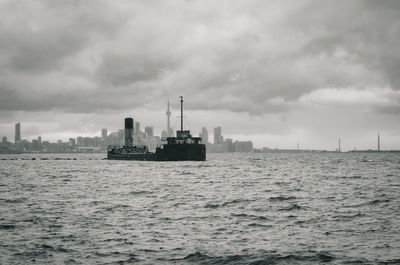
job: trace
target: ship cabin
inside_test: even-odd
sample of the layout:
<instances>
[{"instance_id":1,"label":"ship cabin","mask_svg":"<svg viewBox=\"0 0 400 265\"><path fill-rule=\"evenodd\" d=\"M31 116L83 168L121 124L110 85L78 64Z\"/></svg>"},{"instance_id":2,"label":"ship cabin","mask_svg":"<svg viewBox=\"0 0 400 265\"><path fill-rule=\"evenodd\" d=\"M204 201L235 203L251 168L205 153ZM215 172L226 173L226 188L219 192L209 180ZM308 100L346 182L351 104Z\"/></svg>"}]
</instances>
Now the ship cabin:
<instances>
[{"instance_id":1,"label":"ship cabin","mask_svg":"<svg viewBox=\"0 0 400 265\"><path fill-rule=\"evenodd\" d=\"M189 130L186 130L182 131L177 131L177 137L167 137L163 142L163 144L200 144L202 143L202 139L199 137L192 137Z\"/></svg>"}]
</instances>

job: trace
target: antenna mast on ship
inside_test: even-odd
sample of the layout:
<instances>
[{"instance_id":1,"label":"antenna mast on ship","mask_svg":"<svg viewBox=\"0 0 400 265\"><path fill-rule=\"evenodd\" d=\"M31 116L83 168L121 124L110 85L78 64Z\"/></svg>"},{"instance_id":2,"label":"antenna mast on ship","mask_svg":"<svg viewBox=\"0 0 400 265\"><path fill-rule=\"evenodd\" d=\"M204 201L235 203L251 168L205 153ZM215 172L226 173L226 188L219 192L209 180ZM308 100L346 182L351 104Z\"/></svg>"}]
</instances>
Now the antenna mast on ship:
<instances>
[{"instance_id":1,"label":"antenna mast on ship","mask_svg":"<svg viewBox=\"0 0 400 265\"><path fill-rule=\"evenodd\" d=\"M170 103L168 99L168 106L166 114L167 116L167 137L171 137L173 135L171 134L170 119L171 114L170 107Z\"/></svg>"},{"instance_id":2,"label":"antenna mast on ship","mask_svg":"<svg viewBox=\"0 0 400 265\"><path fill-rule=\"evenodd\" d=\"M181 132L183 132L183 96L180 96L181 100L180 99L181 107Z\"/></svg>"}]
</instances>

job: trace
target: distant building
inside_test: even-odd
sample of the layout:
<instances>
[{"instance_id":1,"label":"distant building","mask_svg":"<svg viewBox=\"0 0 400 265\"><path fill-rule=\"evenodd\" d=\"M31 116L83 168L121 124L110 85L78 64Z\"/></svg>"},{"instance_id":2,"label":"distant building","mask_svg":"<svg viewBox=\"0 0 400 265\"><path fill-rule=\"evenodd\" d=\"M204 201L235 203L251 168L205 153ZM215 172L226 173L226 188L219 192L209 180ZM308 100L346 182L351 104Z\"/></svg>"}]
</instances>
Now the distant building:
<instances>
[{"instance_id":1,"label":"distant building","mask_svg":"<svg viewBox=\"0 0 400 265\"><path fill-rule=\"evenodd\" d=\"M153 137L154 135L153 131L153 127L147 126L145 128L145 132L146 138Z\"/></svg>"},{"instance_id":2,"label":"distant building","mask_svg":"<svg viewBox=\"0 0 400 265\"><path fill-rule=\"evenodd\" d=\"M161 143L161 138L158 136L152 136L154 137L149 137L141 140L139 144L140 145L146 145L148 147L149 151L154 152L156 151L156 147L160 145Z\"/></svg>"},{"instance_id":3,"label":"distant building","mask_svg":"<svg viewBox=\"0 0 400 265\"><path fill-rule=\"evenodd\" d=\"M39 143L37 139L33 139L32 142L32 150L37 151L39 150Z\"/></svg>"},{"instance_id":4,"label":"distant building","mask_svg":"<svg viewBox=\"0 0 400 265\"><path fill-rule=\"evenodd\" d=\"M107 138L107 144L110 145L120 145L122 140L123 140L122 137L121 137L119 132L113 132L109 134Z\"/></svg>"},{"instance_id":5,"label":"distant building","mask_svg":"<svg viewBox=\"0 0 400 265\"><path fill-rule=\"evenodd\" d=\"M225 147L226 145L226 151L229 152L234 152L234 147L233 140L231 139L227 139L224 142Z\"/></svg>"},{"instance_id":6,"label":"distant building","mask_svg":"<svg viewBox=\"0 0 400 265\"><path fill-rule=\"evenodd\" d=\"M136 122L134 128L134 134L135 136L139 136L140 134L140 122Z\"/></svg>"},{"instance_id":7,"label":"distant building","mask_svg":"<svg viewBox=\"0 0 400 265\"><path fill-rule=\"evenodd\" d=\"M101 144L101 138L99 137L77 137L77 147L99 147ZM67 145L68 147L70 143L67 143Z\"/></svg>"},{"instance_id":8,"label":"distant building","mask_svg":"<svg viewBox=\"0 0 400 265\"><path fill-rule=\"evenodd\" d=\"M76 142L74 138L69 138L69 147L70 149L74 149L76 146Z\"/></svg>"},{"instance_id":9,"label":"distant building","mask_svg":"<svg viewBox=\"0 0 400 265\"><path fill-rule=\"evenodd\" d=\"M107 137L107 129L105 128L104 127L101 131L101 137L103 141L106 141Z\"/></svg>"},{"instance_id":10,"label":"distant building","mask_svg":"<svg viewBox=\"0 0 400 265\"><path fill-rule=\"evenodd\" d=\"M221 144L223 143L223 139L221 127L216 127L218 128L214 128L214 144L216 145Z\"/></svg>"},{"instance_id":11,"label":"distant building","mask_svg":"<svg viewBox=\"0 0 400 265\"><path fill-rule=\"evenodd\" d=\"M118 132L118 136L120 140L120 143L118 144L123 145L125 144L125 130L123 129L119 129Z\"/></svg>"},{"instance_id":12,"label":"distant building","mask_svg":"<svg viewBox=\"0 0 400 265\"><path fill-rule=\"evenodd\" d=\"M15 126L15 143L19 142L20 140L21 142L21 128L20 123L16 123Z\"/></svg>"},{"instance_id":13,"label":"distant building","mask_svg":"<svg viewBox=\"0 0 400 265\"><path fill-rule=\"evenodd\" d=\"M235 141L234 144L234 151L237 152L252 152L253 150L253 143L250 141Z\"/></svg>"},{"instance_id":14,"label":"distant building","mask_svg":"<svg viewBox=\"0 0 400 265\"><path fill-rule=\"evenodd\" d=\"M2 142L0 144L0 153L8 153L10 150L10 143L8 143L7 138L8 137L3 136L2 138Z\"/></svg>"},{"instance_id":15,"label":"distant building","mask_svg":"<svg viewBox=\"0 0 400 265\"><path fill-rule=\"evenodd\" d=\"M202 139L202 143L204 144L208 144L208 132L206 127L202 127L202 133L201 131L200 136Z\"/></svg>"},{"instance_id":16,"label":"distant building","mask_svg":"<svg viewBox=\"0 0 400 265\"><path fill-rule=\"evenodd\" d=\"M161 138L164 139L168 137L169 137L167 131L165 130L163 130L161 134Z\"/></svg>"}]
</instances>

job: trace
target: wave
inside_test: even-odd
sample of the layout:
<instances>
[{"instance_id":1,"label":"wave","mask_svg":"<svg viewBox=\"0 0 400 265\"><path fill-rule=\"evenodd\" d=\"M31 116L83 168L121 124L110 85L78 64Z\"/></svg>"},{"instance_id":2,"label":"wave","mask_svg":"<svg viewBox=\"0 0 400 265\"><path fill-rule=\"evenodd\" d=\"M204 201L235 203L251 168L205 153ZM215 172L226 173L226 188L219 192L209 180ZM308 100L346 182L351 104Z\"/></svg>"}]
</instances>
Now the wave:
<instances>
[{"instance_id":1,"label":"wave","mask_svg":"<svg viewBox=\"0 0 400 265\"><path fill-rule=\"evenodd\" d=\"M180 174L178 175L194 175L194 173L193 172L183 171L178 173Z\"/></svg>"},{"instance_id":2,"label":"wave","mask_svg":"<svg viewBox=\"0 0 400 265\"><path fill-rule=\"evenodd\" d=\"M116 210L123 209L131 208L132 207L131 205L123 204L117 204L110 206L106 208L102 209L96 212L103 212L101 211L108 212L108 211L112 212Z\"/></svg>"},{"instance_id":3,"label":"wave","mask_svg":"<svg viewBox=\"0 0 400 265\"><path fill-rule=\"evenodd\" d=\"M132 195L137 195L146 194L150 194L154 193L151 191L145 190L142 190L138 191L130 191L129 194Z\"/></svg>"},{"instance_id":4,"label":"wave","mask_svg":"<svg viewBox=\"0 0 400 265\"><path fill-rule=\"evenodd\" d=\"M11 230L16 228L16 226L12 224L0 224L0 230Z\"/></svg>"},{"instance_id":5,"label":"wave","mask_svg":"<svg viewBox=\"0 0 400 265\"><path fill-rule=\"evenodd\" d=\"M270 221L271 219L264 216L254 215L253 215L242 213L237 214L233 213L233 214L230 215L232 216L242 218L254 220L263 221Z\"/></svg>"},{"instance_id":6,"label":"wave","mask_svg":"<svg viewBox=\"0 0 400 265\"><path fill-rule=\"evenodd\" d=\"M221 205L217 204L214 204L210 203L208 204L206 204L205 208L213 208L211 209L217 208Z\"/></svg>"},{"instance_id":7,"label":"wave","mask_svg":"<svg viewBox=\"0 0 400 265\"><path fill-rule=\"evenodd\" d=\"M128 252L124 252L114 251L106 252L96 251L94 254L102 259L103 259L111 257L114 259L116 258L120 258L120 260L116 260L111 263L111 264L129 264L138 262L142 261L138 258L138 255L133 253ZM105 263L101 263L104 264L106 264ZM110 263L106 263L108 264L110 264Z\"/></svg>"},{"instance_id":8,"label":"wave","mask_svg":"<svg viewBox=\"0 0 400 265\"><path fill-rule=\"evenodd\" d=\"M298 210L302 209L302 207L296 204L292 204L292 205L285 207L283 207L277 210L281 211L287 211Z\"/></svg>"},{"instance_id":9,"label":"wave","mask_svg":"<svg viewBox=\"0 0 400 265\"><path fill-rule=\"evenodd\" d=\"M374 200L373 200L361 203L360 204L350 205L343 206L343 207L348 208L361 207L365 206L369 206L378 205L378 204L391 202L391 199L376 199Z\"/></svg>"},{"instance_id":10,"label":"wave","mask_svg":"<svg viewBox=\"0 0 400 265\"><path fill-rule=\"evenodd\" d=\"M228 206L230 205L242 203L254 201L255 200L243 199L234 199L234 200L221 203L220 204L216 203L210 203L206 204L205 208L215 208Z\"/></svg>"},{"instance_id":11,"label":"wave","mask_svg":"<svg viewBox=\"0 0 400 265\"><path fill-rule=\"evenodd\" d=\"M377 199L375 200L374 200L364 203L366 205L374 205L382 203L386 203L391 201L391 199L380 199L382 200Z\"/></svg>"},{"instance_id":12,"label":"wave","mask_svg":"<svg viewBox=\"0 0 400 265\"><path fill-rule=\"evenodd\" d=\"M6 199L0 199L0 201L4 202L5 203L20 203L24 202L29 198L23 197L22 198Z\"/></svg>"},{"instance_id":13,"label":"wave","mask_svg":"<svg viewBox=\"0 0 400 265\"><path fill-rule=\"evenodd\" d=\"M274 201L280 201L293 200L297 199L296 197L292 196L278 196L276 197L271 197L267 200Z\"/></svg>"},{"instance_id":14,"label":"wave","mask_svg":"<svg viewBox=\"0 0 400 265\"><path fill-rule=\"evenodd\" d=\"M204 168L202 167L206 168L216 166L214 165L205 164L201 164L196 167L198 168Z\"/></svg>"},{"instance_id":15,"label":"wave","mask_svg":"<svg viewBox=\"0 0 400 265\"><path fill-rule=\"evenodd\" d=\"M251 227L255 227L270 228L274 226L272 225L268 225L256 223L251 223L246 226Z\"/></svg>"},{"instance_id":16,"label":"wave","mask_svg":"<svg viewBox=\"0 0 400 265\"><path fill-rule=\"evenodd\" d=\"M333 216L333 219L338 220L348 220L356 218L363 217L365 216L365 214L359 213L352 215L339 215Z\"/></svg>"},{"instance_id":17,"label":"wave","mask_svg":"<svg viewBox=\"0 0 400 265\"><path fill-rule=\"evenodd\" d=\"M202 264L249 264L253 265L270 264L291 264L299 262L310 264L317 264L334 261L336 257L328 252L322 251L320 252L310 252L291 254L286 255L273 253L257 255L258 254L240 255L214 256L210 256L199 252L192 253L188 255L181 259L174 259L174 261L180 260L187 263Z\"/></svg>"}]
</instances>

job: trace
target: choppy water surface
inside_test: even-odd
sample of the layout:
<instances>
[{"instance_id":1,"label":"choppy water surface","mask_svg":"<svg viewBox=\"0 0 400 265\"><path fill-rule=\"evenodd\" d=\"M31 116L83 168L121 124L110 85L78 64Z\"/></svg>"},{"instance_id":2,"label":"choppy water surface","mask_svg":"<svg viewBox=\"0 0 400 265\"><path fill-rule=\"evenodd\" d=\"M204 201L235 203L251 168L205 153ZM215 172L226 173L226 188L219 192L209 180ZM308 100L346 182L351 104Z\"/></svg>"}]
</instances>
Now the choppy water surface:
<instances>
[{"instance_id":1,"label":"choppy water surface","mask_svg":"<svg viewBox=\"0 0 400 265\"><path fill-rule=\"evenodd\" d=\"M0 163L0 264L56 263L83 264L132 263L151 264L311 264L400 263L400 154L371 153L365 154L341 153L316 154L209 154L207 162L150 162L101 160L105 155L1 155ZM37 160L8 160L12 158L33 158Z\"/></svg>"}]
</instances>

